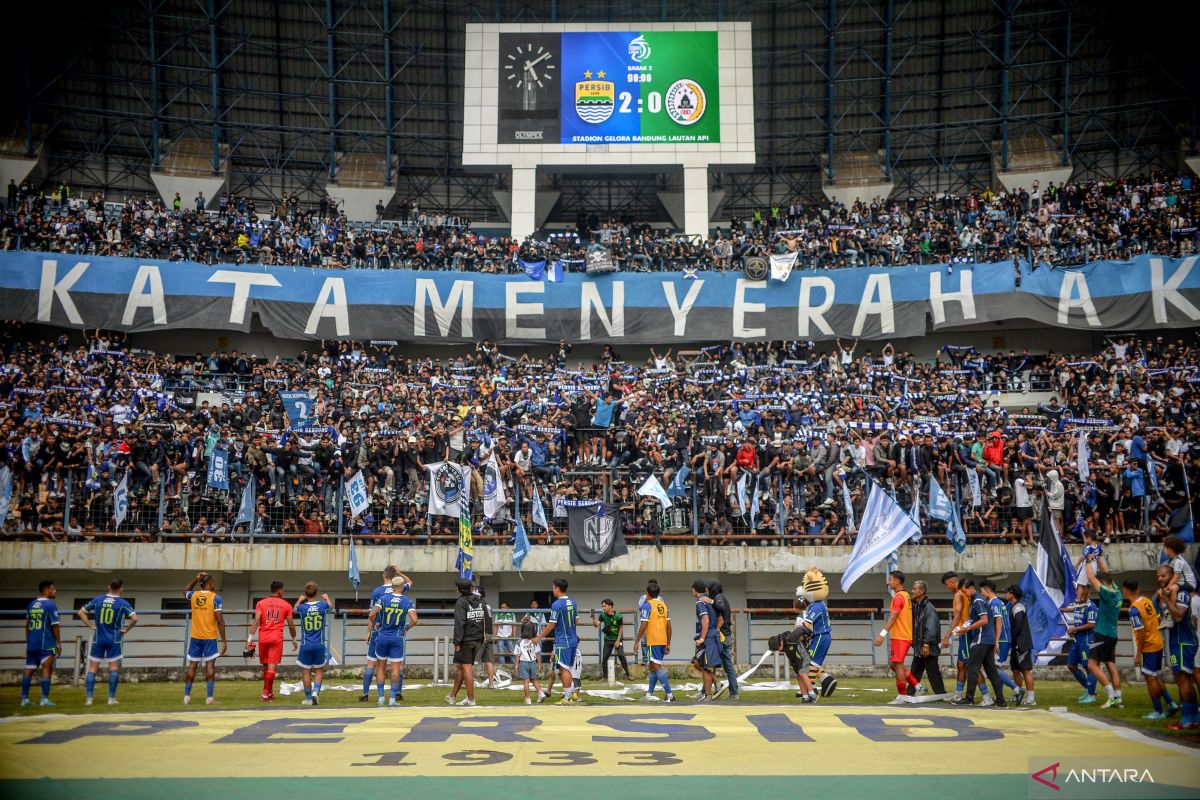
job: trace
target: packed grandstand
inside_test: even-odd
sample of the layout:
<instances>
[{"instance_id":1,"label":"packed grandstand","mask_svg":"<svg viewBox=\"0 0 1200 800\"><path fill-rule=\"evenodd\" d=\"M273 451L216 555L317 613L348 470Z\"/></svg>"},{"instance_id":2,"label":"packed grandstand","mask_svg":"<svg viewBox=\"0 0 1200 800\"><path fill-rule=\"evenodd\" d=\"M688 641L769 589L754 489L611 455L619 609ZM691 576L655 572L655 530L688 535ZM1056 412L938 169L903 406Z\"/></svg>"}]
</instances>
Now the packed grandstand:
<instances>
[{"instance_id":1,"label":"packed grandstand","mask_svg":"<svg viewBox=\"0 0 1200 800\"><path fill-rule=\"evenodd\" d=\"M1036 267L1068 265L1147 254L1181 256L1196 252L1200 235L1199 188L1193 177L1158 173L1132 177L1037 184L1009 191L984 188L960 194L948 192L856 200L849 207L836 202L803 200L756 210L705 238L676 234L630 218L581 220L573 229L541 231L525 240L473 231L470 219L445 213L424 212L408 201L399 219L349 222L333 202L304 205L295 194L267 202L225 194L209 209L211 198L130 196L118 203L100 193L76 198L68 182L36 189L31 181L8 185L8 206L0 224L2 248L198 262L511 273L521 271L521 260L562 260L566 270L582 271L588 246L602 244L624 270L741 270L747 257L796 252L798 269L1019 260Z\"/></svg>"},{"instance_id":2,"label":"packed grandstand","mask_svg":"<svg viewBox=\"0 0 1200 800\"><path fill-rule=\"evenodd\" d=\"M482 491L473 492L472 523L479 543L511 543L518 516L536 544L565 544L567 507L572 500L601 499L619 504L625 537L633 543L736 545L850 544L871 483L885 486L906 509L934 478L955 499L966 534L976 541L1034 543L1033 510L1047 503L1071 539L1090 529L1113 540L1156 541L1184 526L1196 473L1198 395L1194 331L1178 337L1114 335L1097 351L1082 353L987 352L946 344L932 360L864 342L734 342L628 361L607 345L599 358L579 359L565 340L542 357L481 342L448 359L404 355L392 342L325 341L289 360L235 351L171 355L128 346L125 335L102 330L55 336L10 322L3 338L4 462L9 505L3 536L63 541L99 538L206 542L280 538L325 543L348 531L367 545L457 541L457 519L426 515L430 465L447 460L471 466L482 488L482 467L493 455L507 489L504 505L485 516ZM306 392L314 410L303 428L293 428L280 392ZM345 499L345 480L362 471L370 508L353 516ZM679 501L669 509L637 491L651 475ZM928 543L945 542L946 525L918 506ZM113 492L128 474L129 513L116 525ZM228 481L214 483L209 473L214 449L228 453ZM237 522L248 485L254 518ZM1082 445L1089 474L1080 480ZM1047 399L1013 405L1026 395Z\"/></svg>"}]
</instances>

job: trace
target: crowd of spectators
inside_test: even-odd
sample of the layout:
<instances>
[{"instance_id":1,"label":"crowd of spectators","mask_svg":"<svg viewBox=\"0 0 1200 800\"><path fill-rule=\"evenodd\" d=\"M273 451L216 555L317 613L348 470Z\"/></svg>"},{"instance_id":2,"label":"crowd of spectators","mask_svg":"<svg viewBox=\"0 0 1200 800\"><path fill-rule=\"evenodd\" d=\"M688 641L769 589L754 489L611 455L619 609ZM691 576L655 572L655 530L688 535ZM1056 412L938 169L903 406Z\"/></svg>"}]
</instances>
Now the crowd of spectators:
<instances>
[{"instance_id":1,"label":"crowd of spectators","mask_svg":"<svg viewBox=\"0 0 1200 800\"><path fill-rule=\"evenodd\" d=\"M1200 188L1192 178L1158 175L1038 185L1011 192L982 189L961 195L948 192L841 203L803 201L762 209L705 238L680 235L629 219L584 219L567 232L541 232L522 241L475 232L469 219L422 211L414 202L404 201L398 220L385 223L381 204L374 224L352 224L345 219L335 199L323 197L313 208L305 208L297 195L282 196L261 209L251 197L222 195L213 211L208 199L130 197L120 204L106 204L103 194L76 199L66 183L44 190L9 183L7 208L0 222L0 247L12 249L155 258L206 263L251 263L319 267L442 269L496 273L521 272L521 261L562 260L567 269L582 269L588 248L607 247L615 264L625 270L742 270L748 257L796 253L800 269L1017 260L1035 267L1079 264L1100 259L1126 259L1146 252L1176 257L1198 251Z\"/></svg>"},{"instance_id":2,"label":"crowd of spectators","mask_svg":"<svg viewBox=\"0 0 1200 800\"><path fill-rule=\"evenodd\" d=\"M966 531L975 542L1032 542L1043 503L1072 539L1088 529L1111 539L1157 540L1188 520L1190 487L1199 466L1200 378L1194 340L1114 335L1100 353L983 352L946 344L933 360L857 342L731 344L625 360L608 347L596 359L580 360L566 341L543 356L512 355L486 340L448 360L402 353L393 343L326 342L294 359L264 358L238 351L172 355L131 348L122 335L98 331L40 339L18 323L4 328L0 387L0 505L3 535L59 540L96 537L226 540L255 536L329 542L339 531L358 533L363 543L456 541L457 519L427 516L428 464L449 460L478 467L494 455L507 488L507 505L485 520L479 471L475 469L472 518L481 542L508 542L518 513L535 544L564 542L567 499L608 499L620 504L626 536L634 542L696 541L716 545L852 544L870 484L880 485L908 509L934 478L959 503ZM310 425L293 430L279 392L300 390L310 394ZM342 482L361 470L371 506L353 518L343 501ZM229 488L215 488L207 479L209 459L218 448L229 453ZM670 510L636 491L651 475L676 498ZM254 522L233 525L251 476L256 487ZM114 531L114 488L126 479L131 509ZM945 542L944 523L923 517L926 542ZM1032 392L1048 401L1001 406L998 396ZM1079 478L1080 442L1088 442L1089 481ZM549 523L546 529L532 522L535 495Z\"/></svg>"}]
</instances>

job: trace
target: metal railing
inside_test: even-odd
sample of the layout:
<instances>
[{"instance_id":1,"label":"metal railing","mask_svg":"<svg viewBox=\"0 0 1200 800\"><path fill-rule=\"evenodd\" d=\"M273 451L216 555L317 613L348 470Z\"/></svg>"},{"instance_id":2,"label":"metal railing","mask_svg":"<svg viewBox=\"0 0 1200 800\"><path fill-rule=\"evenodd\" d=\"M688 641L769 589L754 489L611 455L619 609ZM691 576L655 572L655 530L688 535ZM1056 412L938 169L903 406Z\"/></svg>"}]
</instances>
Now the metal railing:
<instances>
[{"instance_id":1,"label":"metal railing","mask_svg":"<svg viewBox=\"0 0 1200 800\"><path fill-rule=\"evenodd\" d=\"M124 642L123 667L139 669L173 669L185 667L190 623L188 610L138 610L139 622ZM887 649L873 645L879 622L886 617L886 610L832 607L830 611L833 635L826 665L835 673L839 665L862 668L887 665ZM406 665L428 669L436 680L447 680L453 671L453 609L418 609L420 623L407 633ZM768 637L792 629L796 612L789 608L732 608L734 662L740 664L754 663L767 648ZM367 662L367 612L344 609L330 612L325 628L327 644L337 668L356 669ZM60 628L62 636L56 667L61 674L69 672L76 684L86 668L92 633L77 617L63 614ZM258 658L240 658L253 617L253 610L225 610L224 615L229 647L219 664L224 670L258 669ZM0 671L20 670L25 662L24 612L0 612ZM592 628L587 609L580 609L577 627L580 643L580 658L588 674L607 674L599 661L603 645L602 630ZM515 619L510 637L493 636L493 642L510 641L512 652L495 648L496 665L515 676L515 663L504 663L504 656L514 657L522 618L528 613L544 620L547 609L493 609L493 614L512 614ZM645 663L646 653L631 649L638 624L636 610L623 608L622 640L629 663ZM687 666L693 652L690 625L682 625L675 631L676 647L666 661L668 666ZM778 653L771 663L776 679L787 679L787 661ZM1117 648L1118 660L1133 659L1132 641L1121 637ZM953 668L956 648L950 647L939 654L943 668ZM294 665L294 655L285 632L284 667ZM543 642L542 668L550 664L550 642ZM949 626L944 619L943 636Z\"/></svg>"},{"instance_id":2,"label":"metal railing","mask_svg":"<svg viewBox=\"0 0 1200 800\"><path fill-rule=\"evenodd\" d=\"M426 514L428 485L421 475L414 486L399 469L392 476L366 470L371 486L368 511L354 518L346 498L344 474L322 475L318 470L255 469L242 462L231 463L228 488L209 486L203 468L177 473L163 468L153 478L148 470L130 469L128 474L129 504L125 518L118 526L114 516L114 495L123 473L98 474L81 469L49 471L42 482L15 486L11 509L15 530L0 531L0 538L64 541L115 540L222 543L339 543L349 533L365 546L451 544L458 542L458 519ZM833 482L832 504L821 502L827 490L821 474L791 480L778 471L760 472L759 513L751 525L749 501L744 508L736 492L729 491L727 478L706 479L693 473L672 507L664 510L655 498L637 496L634 491L651 471L646 465L571 469L555 474L579 490L573 495L617 504L626 542L637 545L718 545L788 546L853 544L855 534L847 528L839 483ZM513 482L508 514L486 519L478 497L471 512L476 544L505 546L512 543L515 513L520 515L533 545L565 545L568 537L565 508L557 505L552 478L532 474ZM1017 542L1019 526L1012 491L1002 490L972 509L964 473L950 473L942 484L961 504L966 537L976 542ZM856 468L845 478L850 484L855 521L862 518L867 475ZM254 522L235 525L251 475L255 475ZM946 543L945 524L929 518L923 525L925 543ZM537 482L548 530L533 524L532 483ZM897 481L894 490L902 506L910 504L913 486ZM716 524L721 516L728 522L728 529Z\"/></svg>"}]
</instances>

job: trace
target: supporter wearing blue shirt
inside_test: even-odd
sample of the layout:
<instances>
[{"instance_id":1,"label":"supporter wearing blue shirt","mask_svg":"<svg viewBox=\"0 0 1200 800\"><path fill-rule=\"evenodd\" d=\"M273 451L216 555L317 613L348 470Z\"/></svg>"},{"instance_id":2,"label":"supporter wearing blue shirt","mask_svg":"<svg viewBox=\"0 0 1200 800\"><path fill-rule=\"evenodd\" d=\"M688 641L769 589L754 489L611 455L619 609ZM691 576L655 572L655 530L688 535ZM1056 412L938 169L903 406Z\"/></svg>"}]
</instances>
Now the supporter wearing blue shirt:
<instances>
[{"instance_id":1,"label":"supporter wearing blue shirt","mask_svg":"<svg viewBox=\"0 0 1200 800\"><path fill-rule=\"evenodd\" d=\"M137 616L129 602L122 598L123 584L122 579L114 579L109 585L107 594L95 598L83 606L76 614L94 632L89 655L88 672L85 680L86 696L85 705L92 705L94 690L98 669L101 664L107 664L109 688L108 705L115 705L124 636L137 622Z\"/></svg>"}]
</instances>

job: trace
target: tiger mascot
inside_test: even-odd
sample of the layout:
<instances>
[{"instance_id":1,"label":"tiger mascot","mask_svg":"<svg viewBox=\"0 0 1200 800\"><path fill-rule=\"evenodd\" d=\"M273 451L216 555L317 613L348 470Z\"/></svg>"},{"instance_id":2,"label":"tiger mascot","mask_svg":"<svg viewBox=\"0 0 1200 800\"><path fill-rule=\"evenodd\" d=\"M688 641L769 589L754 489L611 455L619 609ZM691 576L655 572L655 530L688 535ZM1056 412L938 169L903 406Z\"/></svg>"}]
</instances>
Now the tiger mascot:
<instances>
[{"instance_id":1,"label":"tiger mascot","mask_svg":"<svg viewBox=\"0 0 1200 800\"><path fill-rule=\"evenodd\" d=\"M808 638L808 651L811 661L808 675L813 686L819 685L821 697L831 696L836 690L838 682L832 675L826 674L823 664L831 643L831 626L829 613L825 601L829 594L828 581L821 571L812 565L804 575L802 584L796 588L794 607L799 613L795 624Z\"/></svg>"}]
</instances>

